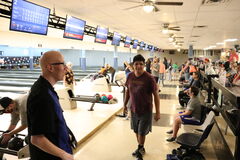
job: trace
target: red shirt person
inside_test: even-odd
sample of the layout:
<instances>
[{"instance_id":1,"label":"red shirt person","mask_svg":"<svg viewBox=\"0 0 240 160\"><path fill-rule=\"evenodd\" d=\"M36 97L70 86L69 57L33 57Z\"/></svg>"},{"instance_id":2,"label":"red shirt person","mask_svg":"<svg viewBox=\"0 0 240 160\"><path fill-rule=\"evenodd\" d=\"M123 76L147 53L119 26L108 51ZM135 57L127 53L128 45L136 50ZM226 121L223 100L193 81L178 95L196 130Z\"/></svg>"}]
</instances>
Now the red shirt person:
<instances>
[{"instance_id":1,"label":"red shirt person","mask_svg":"<svg viewBox=\"0 0 240 160\"><path fill-rule=\"evenodd\" d=\"M229 60L229 62L238 62L239 58L238 55L235 50L231 50Z\"/></svg>"}]
</instances>

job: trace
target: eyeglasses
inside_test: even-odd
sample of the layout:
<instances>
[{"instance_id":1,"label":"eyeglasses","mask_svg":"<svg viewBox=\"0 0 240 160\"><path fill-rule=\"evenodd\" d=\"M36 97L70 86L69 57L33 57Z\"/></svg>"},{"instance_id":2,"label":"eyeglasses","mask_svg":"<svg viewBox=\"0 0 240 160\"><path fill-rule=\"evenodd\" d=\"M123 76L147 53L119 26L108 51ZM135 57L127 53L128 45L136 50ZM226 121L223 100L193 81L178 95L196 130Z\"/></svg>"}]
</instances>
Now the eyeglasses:
<instances>
[{"instance_id":1,"label":"eyeglasses","mask_svg":"<svg viewBox=\"0 0 240 160\"><path fill-rule=\"evenodd\" d=\"M52 63L49 65L64 65L65 66L66 65L65 62L59 62L57 63Z\"/></svg>"}]
</instances>

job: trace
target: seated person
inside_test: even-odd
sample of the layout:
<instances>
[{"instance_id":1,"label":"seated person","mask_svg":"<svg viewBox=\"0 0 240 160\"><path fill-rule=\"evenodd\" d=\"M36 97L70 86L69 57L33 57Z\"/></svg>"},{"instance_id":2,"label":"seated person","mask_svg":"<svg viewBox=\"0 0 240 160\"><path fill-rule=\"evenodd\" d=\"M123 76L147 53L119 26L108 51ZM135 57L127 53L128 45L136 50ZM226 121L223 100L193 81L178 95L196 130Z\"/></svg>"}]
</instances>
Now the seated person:
<instances>
[{"instance_id":1,"label":"seated person","mask_svg":"<svg viewBox=\"0 0 240 160\"><path fill-rule=\"evenodd\" d=\"M192 79L189 85L184 87L187 87L183 89L185 90L179 92L178 96L179 98L179 102L181 106L184 106L185 102L187 105L187 103L190 98L187 93L188 93L190 87L194 86L198 88L200 88L200 83L199 76L198 72L193 72L192 75Z\"/></svg>"},{"instance_id":2,"label":"seated person","mask_svg":"<svg viewBox=\"0 0 240 160\"><path fill-rule=\"evenodd\" d=\"M240 65L238 65L238 69L236 74L235 75L232 83L234 84L232 85L239 86L240 86Z\"/></svg>"},{"instance_id":3,"label":"seated person","mask_svg":"<svg viewBox=\"0 0 240 160\"><path fill-rule=\"evenodd\" d=\"M181 126L182 122L183 124L187 124L200 125L201 115L201 104L197 96L199 92L199 90L197 87L193 86L191 88L190 86L189 93L190 99L187 105L187 106L186 110L175 115L175 117L173 125L173 129L167 132L168 134L172 134L172 137L168 138L167 141L170 142L175 141L175 140L177 136L178 131Z\"/></svg>"}]
</instances>

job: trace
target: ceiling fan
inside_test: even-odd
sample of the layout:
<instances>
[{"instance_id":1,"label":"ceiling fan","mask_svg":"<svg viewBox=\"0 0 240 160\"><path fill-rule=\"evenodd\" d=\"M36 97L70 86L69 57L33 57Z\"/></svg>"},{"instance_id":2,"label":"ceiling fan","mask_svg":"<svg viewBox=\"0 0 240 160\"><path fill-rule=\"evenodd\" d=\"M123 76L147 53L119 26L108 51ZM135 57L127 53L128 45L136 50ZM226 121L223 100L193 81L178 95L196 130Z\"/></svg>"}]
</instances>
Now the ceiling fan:
<instances>
[{"instance_id":1,"label":"ceiling fan","mask_svg":"<svg viewBox=\"0 0 240 160\"><path fill-rule=\"evenodd\" d=\"M183 5L183 2L163 2L152 0L140 0L142 1L138 0L120 0L118 1L127 2L136 3L140 5L138 5L124 9L127 10L139 7L143 7L144 11L147 12L152 12L152 11L156 12L160 11L158 7L156 6L159 5L170 5L179 6Z\"/></svg>"},{"instance_id":2,"label":"ceiling fan","mask_svg":"<svg viewBox=\"0 0 240 160\"><path fill-rule=\"evenodd\" d=\"M168 35L170 36L168 38L169 42L179 41L177 40L179 39L183 39L185 37L180 36L176 36L176 35L172 33Z\"/></svg>"},{"instance_id":3,"label":"ceiling fan","mask_svg":"<svg viewBox=\"0 0 240 160\"><path fill-rule=\"evenodd\" d=\"M171 33L170 35L169 33L169 37L176 38L185 38L182 36L178 36L175 34Z\"/></svg>"},{"instance_id":4,"label":"ceiling fan","mask_svg":"<svg viewBox=\"0 0 240 160\"><path fill-rule=\"evenodd\" d=\"M168 30L176 31L180 31L180 27L179 26L175 26L171 27L170 28L169 23L166 23L162 24L163 29L162 27L162 33L164 34L166 34L170 31Z\"/></svg>"}]
</instances>

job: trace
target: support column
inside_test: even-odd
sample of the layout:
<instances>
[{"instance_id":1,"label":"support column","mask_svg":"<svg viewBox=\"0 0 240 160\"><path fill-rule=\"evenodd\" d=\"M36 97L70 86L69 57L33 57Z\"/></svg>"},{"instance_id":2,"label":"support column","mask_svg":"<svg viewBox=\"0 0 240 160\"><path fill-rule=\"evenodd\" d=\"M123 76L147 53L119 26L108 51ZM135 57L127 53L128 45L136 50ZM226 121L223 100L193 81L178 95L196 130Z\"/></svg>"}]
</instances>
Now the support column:
<instances>
[{"instance_id":1,"label":"support column","mask_svg":"<svg viewBox=\"0 0 240 160\"><path fill-rule=\"evenodd\" d=\"M82 50L81 55L80 62L80 66L83 71L87 70L86 69L86 57L85 53L86 55L85 50Z\"/></svg>"},{"instance_id":2,"label":"support column","mask_svg":"<svg viewBox=\"0 0 240 160\"><path fill-rule=\"evenodd\" d=\"M34 68L33 60L33 56L30 56L29 61L29 66L30 70L33 70Z\"/></svg>"},{"instance_id":3,"label":"support column","mask_svg":"<svg viewBox=\"0 0 240 160\"><path fill-rule=\"evenodd\" d=\"M193 46L191 45L189 45L188 56L188 58L193 58Z\"/></svg>"},{"instance_id":4,"label":"support column","mask_svg":"<svg viewBox=\"0 0 240 160\"><path fill-rule=\"evenodd\" d=\"M117 50L117 46L114 46L114 53L113 51L114 55L114 65L113 65L116 71L118 70L118 57Z\"/></svg>"}]
</instances>

